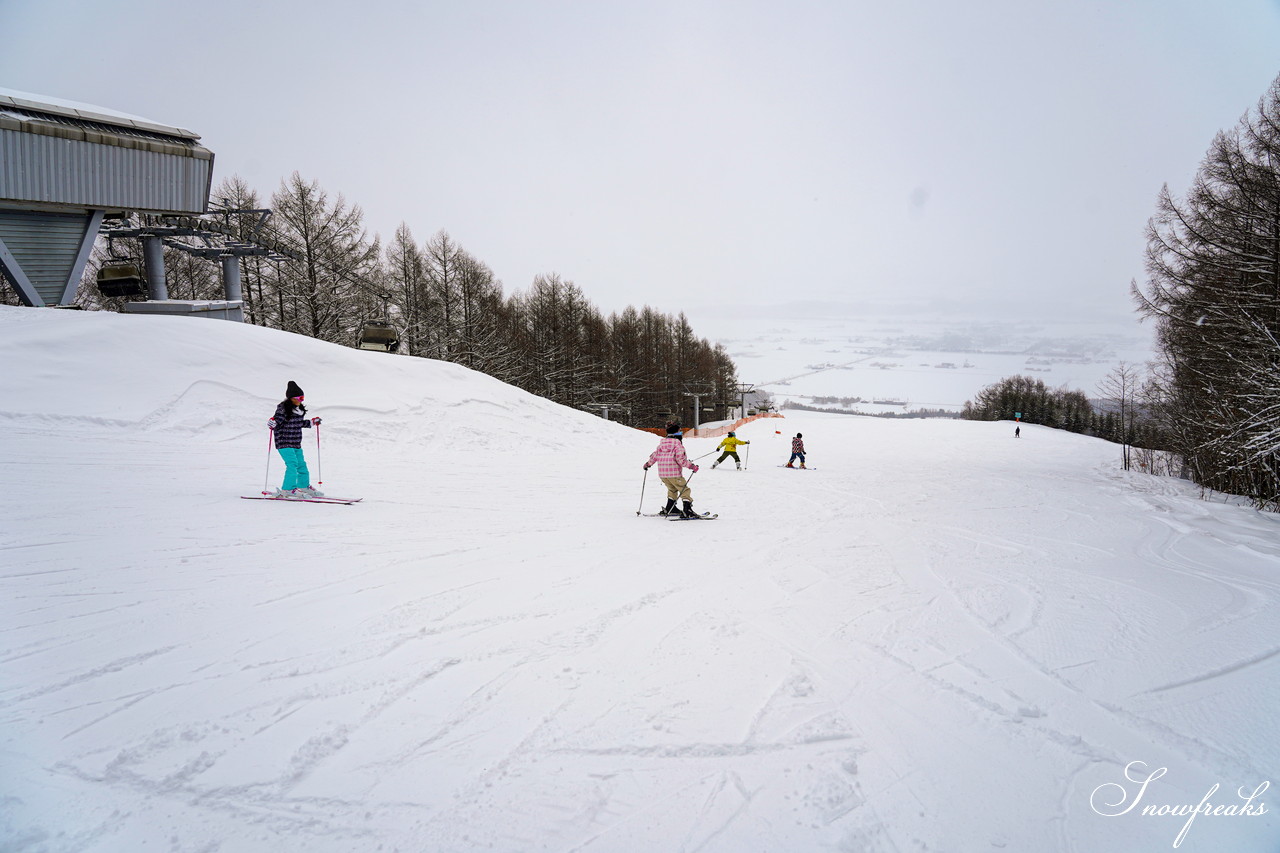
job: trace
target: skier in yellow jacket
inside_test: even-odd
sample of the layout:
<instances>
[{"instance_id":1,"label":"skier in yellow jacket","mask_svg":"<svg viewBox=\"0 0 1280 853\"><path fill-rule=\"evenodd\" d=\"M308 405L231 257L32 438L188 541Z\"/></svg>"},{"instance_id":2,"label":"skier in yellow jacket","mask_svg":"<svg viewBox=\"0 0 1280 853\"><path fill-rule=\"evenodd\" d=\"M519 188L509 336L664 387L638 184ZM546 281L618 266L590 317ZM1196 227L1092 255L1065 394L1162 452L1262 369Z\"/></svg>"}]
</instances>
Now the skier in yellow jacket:
<instances>
[{"instance_id":1,"label":"skier in yellow jacket","mask_svg":"<svg viewBox=\"0 0 1280 853\"><path fill-rule=\"evenodd\" d=\"M723 449L724 453L719 458L712 466L713 469L730 457L734 459L738 469L742 468L741 461L737 453L737 446L744 444L750 444L749 441L738 439L732 430L715 449Z\"/></svg>"}]
</instances>

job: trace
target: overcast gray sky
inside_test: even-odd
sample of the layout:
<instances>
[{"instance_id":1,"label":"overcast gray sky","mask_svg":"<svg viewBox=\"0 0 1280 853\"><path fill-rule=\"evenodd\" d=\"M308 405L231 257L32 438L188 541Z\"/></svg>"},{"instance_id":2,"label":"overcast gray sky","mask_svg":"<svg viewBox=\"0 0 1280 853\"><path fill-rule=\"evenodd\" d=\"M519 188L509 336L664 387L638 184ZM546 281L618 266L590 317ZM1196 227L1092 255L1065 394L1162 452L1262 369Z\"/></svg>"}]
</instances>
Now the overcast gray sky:
<instances>
[{"instance_id":1,"label":"overcast gray sky","mask_svg":"<svg viewBox=\"0 0 1280 853\"><path fill-rule=\"evenodd\" d=\"M423 2L70 0L0 0L0 86L94 104L195 130L216 154L216 180L239 173L266 198L294 170L364 208L369 229L386 239L403 220L421 242L442 228L494 270L509 292L526 288L536 274L554 272L575 282L605 311L647 303L668 311L725 301L762 305L804 299L944 298L959 304L1003 304L1031 316L1075 306L1115 317L1130 312L1127 284L1142 273L1143 230L1162 182L1184 190L1215 133L1235 124L1280 73L1280 0L923 0L610 2L605 0Z\"/></svg>"}]
</instances>

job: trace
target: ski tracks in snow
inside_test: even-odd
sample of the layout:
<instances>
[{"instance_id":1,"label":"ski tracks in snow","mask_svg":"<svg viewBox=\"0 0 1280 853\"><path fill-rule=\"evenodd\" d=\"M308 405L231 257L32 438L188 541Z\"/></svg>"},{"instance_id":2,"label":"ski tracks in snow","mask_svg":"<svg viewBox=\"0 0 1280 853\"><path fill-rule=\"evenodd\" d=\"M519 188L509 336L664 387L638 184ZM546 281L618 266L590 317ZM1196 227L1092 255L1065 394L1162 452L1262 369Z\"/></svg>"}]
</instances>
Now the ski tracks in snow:
<instances>
[{"instance_id":1,"label":"ski tracks in snow","mask_svg":"<svg viewBox=\"0 0 1280 853\"><path fill-rule=\"evenodd\" d=\"M1204 780L1218 773L1265 779L1265 769L1243 752L1180 733L1178 718L1159 707L1112 692L1111 684L1150 684L1145 694L1160 694L1277 663L1265 612L1276 607L1275 577L1223 578L1194 558L1196 533L1151 520L1133 554L1092 544L1134 540L1132 531L1097 529L1108 513L1091 504L1072 505L1077 490L1067 490L1050 505L1035 485L1000 473L953 471L935 481L933 494L918 496L893 490L894 469L859 465L853 477L826 463L819 504L845 519L860 558L849 569L867 575L871 604L841 628L841 635L873 657L851 656L860 687L877 697L853 719L870 748L860 763L886 792L912 786L921 802L946 796L936 780L954 774L953 766L1005 765L1011 778L988 777L993 799L1011 803L1038 787L1047 799L1058 784L1062 806L1053 823L1060 849L1070 849L1099 829L1078 794L1085 780L1112 772L1134 758L1185 768ZM1262 650L1189 679L1162 684L1152 662L1187 666L1178 639L1183 633L1217 636L1229 647L1241 644L1228 630L1237 625L1258 633ZM1201 594L1174 592L1167 603L1145 601L1132 590L1158 587L1151 570L1172 570L1207 585L1210 599L1194 610L1184 609ZM960 732L1002 731L969 761L970 746L937 736L937 730ZM1260 550L1280 550L1231 529L1222 540ZM813 551L797 533L781 541L777 553ZM1095 502L1098 485L1084 471L1069 474L1085 485L1077 493ZM1112 512L1118 528L1136 514L1119 505ZM1074 630L1076 624L1108 630L1088 637ZM804 528L810 537L827 519L822 515ZM1127 492L1111 496L1119 504L1138 499ZM1185 499L1178 496L1170 516L1186 510ZM801 500L812 506L815 480ZM1162 519L1160 512L1147 510L1136 517ZM905 765L922 770L908 776L896 770ZM883 803L873 786L867 804ZM1099 608L1113 616L1099 620Z\"/></svg>"},{"instance_id":2,"label":"ski tracks in snow","mask_svg":"<svg viewBox=\"0 0 1280 853\"><path fill-rule=\"evenodd\" d=\"M523 461L519 481L500 472L520 456L476 460L444 490L420 486L440 466L438 457L380 475L386 496L343 518L298 512L282 523L272 507L208 504L234 537L149 502L158 519L101 520L86 512L100 565L68 571L55 528L36 538L31 569L0 580L23 584L22 621L1 630L3 663L50 661L51 670L0 693L2 718L57 741L56 761L29 774L83 807L83 843L133 849L178 837L188 850L219 843L233 825L241 838L285 839L318 852L377 848L534 851L950 850L955 849L1114 849L1114 826L1100 825L1081 794L1132 759L1244 776L1273 746L1200 737L1180 707L1210 701L1215 687L1277 666L1275 644L1210 661L1241 630L1265 637L1275 582L1263 571L1219 577L1194 541L1179 495L1144 496L1068 465L1051 485L1006 468L987 471L950 448L910 443L912 425L836 419L848 446L822 447L823 430L803 429L824 470L810 478L762 465L772 437L756 435L753 476L694 479L695 505L722 511L716 526L636 518L615 485L639 466L594 456L587 477L554 461ZM219 458L158 433L150 437L162 462L188 458L215 480ZM1167 501L1169 510L1134 530L1131 500ZM138 445L93 451L93 462L124 469ZM1255 529L1221 534L1265 556L1277 552ZM165 488L165 464L131 470L143 487ZM1210 644L1193 668L1161 656L1191 654L1197 641ZM1153 576L1189 586L1150 597ZM901 439L861 441L861 431L888 427Z\"/></svg>"}]
</instances>

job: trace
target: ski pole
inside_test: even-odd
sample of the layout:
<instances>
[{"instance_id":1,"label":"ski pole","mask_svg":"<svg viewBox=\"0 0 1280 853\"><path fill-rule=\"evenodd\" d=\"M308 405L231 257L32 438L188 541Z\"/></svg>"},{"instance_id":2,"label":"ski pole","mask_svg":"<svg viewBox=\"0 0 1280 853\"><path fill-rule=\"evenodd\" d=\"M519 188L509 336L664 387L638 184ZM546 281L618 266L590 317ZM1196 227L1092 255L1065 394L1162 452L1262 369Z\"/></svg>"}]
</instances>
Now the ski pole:
<instances>
[{"instance_id":1,"label":"ski pole","mask_svg":"<svg viewBox=\"0 0 1280 853\"><path fill-rule=\"evenodd\" d=\"M688 496L686 499L691 505L692 501L692 494L690 485L692 478L697 472L691 471L688 476L684 478L685 482L683 494Z\"/></svg>"},{"instance_id":2,"label":"ski pole","mask_svg":"<svg viewBox=\"0 0 1280 853\"><path fill-rule=\"evenodd\" d=\"M266 494L269 489L269 471L271 458L272 442L272 430L269 425L268 430L267 455L266 462L266 469L264 475L264 488L263 493Z\"/></svg>"},{"instance_id":3,"label":"ski pole","mask_svg":"<svg viewBox=\"0 0 1280 853\"><path fill-rule=\"evenodd\" d=\"M317 485L323 485L322 470L320 446L320 426L317 422L314 427L316 433L317 445Z\"/></svg>"},{"instance_id":4,"label":"ski pole","mask_svg":"<svg viewBox=\"0 0 1280 853\"><path fill-rule=\"evenodd\" d=\"M747 442L747 445L745 453L745 457L743 463L743 470L746 470L748 468L749 464L750 442Z\"/></svg>"},{"instance_id":5,"label":"ski pole","mask_svg":"<svg viewBox=\"0 0 1280 853\"><path fill-rule=\"evenodd\" d=\"M647 478L648 468L645 468L642 483L642 487L640 499L640 507L636 513L637 516L641 515L643 507L643 498L646 482L647 484Z\"/></svg>"}]
</instances>

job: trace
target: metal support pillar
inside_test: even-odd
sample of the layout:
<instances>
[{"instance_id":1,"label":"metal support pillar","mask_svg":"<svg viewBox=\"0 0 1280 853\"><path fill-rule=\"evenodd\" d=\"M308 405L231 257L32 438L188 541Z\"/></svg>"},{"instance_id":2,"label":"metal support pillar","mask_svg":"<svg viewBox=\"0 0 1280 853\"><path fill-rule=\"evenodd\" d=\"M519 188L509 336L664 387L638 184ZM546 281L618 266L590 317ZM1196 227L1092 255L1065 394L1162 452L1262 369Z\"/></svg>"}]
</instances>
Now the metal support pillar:
<instances>
[{"instance_id":1,"label":"metal support pillar","mask_svg":"<svg viewBox=\"0 0 1280 853\"><path fill-rule=\"evenodd\" d=\"M31 282L14 256L9 250L3 239L0 239L0 281L8 281L12 286L22 304L29 307L43 307L45 304L42 297Z\"/></svg>"},{"instance_id":2,"label":"metal support pillar","mask_svg":"<svg viewBox=\"0 0 1280 853\"><path fill-rule=\"evenodd\" d=\"M754 390L754 383L739 382L737 388L740 395L740 408L738 418L744 418L748 415L745 401L746 394Z\"/></svg>"},{"instance_id":3,"label":"metal support pillar","mask_svg":"<svg viewBox=\"0 0 1280 853\"><path fill-rule=\"evenodd\" d=\"M145 272L148 285L149 299L154 300L168 300L166 277L162 237L155 235L147 235L142 237Z\"/></svg>"},{"instance_id":4,"label":"metal support pillar","mask_svg":"<svg viewBox=\"0 0 1280 853\"><path fill-rule=\"evenodd\" d=\"M239 259L236 255L222 255L221 260L222 275L225 299L229 301L243 301L242 292Z\"/></svg>"},{"instance_id":5,"label":"metal support pillar","mask_svg":"<svg viewBox=\"0 0 1280 853\"><path fill-rule=\"evenodd\" d=\"M709 396L710 392L697 391L691 392L686 389L682 396L693 399L693 428L698 429L701 425L701 411L700 400L701 396Z\"/></svg>"},{"instance_id":6,"label":"metal support pillar","mask_svg":"<svg viewBox=\"0 0 1280 853\"><path fill-rule=\"evenodd\" d=\"M67 280L58 304L67 305L74 303L75 299L82 277L104 217L104 210L91 210L89 218L81 245Z\"/></svg>"}]
</instances>

